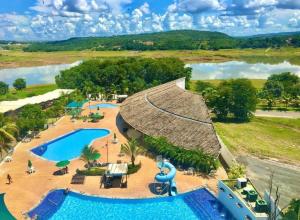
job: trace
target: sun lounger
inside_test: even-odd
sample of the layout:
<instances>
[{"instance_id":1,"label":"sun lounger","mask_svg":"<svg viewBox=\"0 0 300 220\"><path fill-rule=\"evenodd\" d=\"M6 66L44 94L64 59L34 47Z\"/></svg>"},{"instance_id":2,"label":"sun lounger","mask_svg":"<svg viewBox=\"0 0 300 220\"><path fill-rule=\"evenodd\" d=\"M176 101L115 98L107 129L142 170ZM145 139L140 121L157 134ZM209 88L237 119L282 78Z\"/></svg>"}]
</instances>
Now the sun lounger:
<instances>
[{"instance_id":1,"label":"sun lounger","mask_svg":"<svg viewBox=\"0 0 300 220\"><path fill-rule=\"evenodd\" d=\"M71 182L71 184L84 184L85 178L85 176L83 175L77 175L77 174L73 176Z\"/></svg>"}]
</instances>

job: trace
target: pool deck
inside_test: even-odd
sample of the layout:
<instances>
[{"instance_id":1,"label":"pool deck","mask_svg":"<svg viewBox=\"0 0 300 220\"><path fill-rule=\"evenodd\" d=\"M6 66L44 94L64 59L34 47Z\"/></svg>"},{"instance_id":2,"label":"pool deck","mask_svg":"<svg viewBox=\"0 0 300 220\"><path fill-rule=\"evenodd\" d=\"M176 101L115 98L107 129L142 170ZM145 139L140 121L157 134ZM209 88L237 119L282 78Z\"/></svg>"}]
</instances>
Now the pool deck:
<instances>
[{"instance_id":1,"label":"pool deck","mask_svg":"<svg viewBox=\"0 0 300 220\"><path fill-rule=\"evenodd\" d=\"M40 158L29 151L31 149L45 142L79 128L106 128L112 131L109 136L94 141L93 146L99 150L102 156L99 161L106 162L106 148L104 147L107 141L109 142L109 162L115 163L118 159L129 163L130 159L127 156L123 157L118 156L121 144L127 142L126 137L121 134L116 125L116 117L119 111L119 107L116 108L100 109L104 113L105 118L97 123L85 122L78 120L72 122L69 116L62 117L56 124L41 133L40 138L36 138L27 143L19 143L13 154L13 161L8 163L2 163L0 166L0 193L6 193L5 198L5 202L8 208L17 219L24 219L22 214L27 212L39 203L43 196L55 188L68 188L85 193L107 197L133 198L148 197L152 197L156 196L149 190L149 185L154 182L154 177L159 171L154 160L144 156L139 156L136 161L142 163L142 168L136 173L129 176L127 188L112 188L108 189L100 188L100 177L86 177L84 185L74 185L70 184L71 180L77 169L82 169L85 163L78 159L72 160L69 166L69 173L62 176L54 176L53 173L58 170L54 163ZM178 171L175 179L179 192L186 192L196 188L206 186L216 193L218 179L226 179L227 175L223 168L219 168L214 178L205 176L192 176L184 175L183 172ZM30 158L36 170L34 174L27 174L27 162ZM10 185L6 184L6 176L9 172L14 182ZM112 144L113 133L116 133L119 143L117 144ZM88 107L88 103L86 103L82 115L87 115L89 112ZM91 105L100 103L98 102L91 102ZM96 112L96 110L91 111Z\"/></svg>"}]
</instances>

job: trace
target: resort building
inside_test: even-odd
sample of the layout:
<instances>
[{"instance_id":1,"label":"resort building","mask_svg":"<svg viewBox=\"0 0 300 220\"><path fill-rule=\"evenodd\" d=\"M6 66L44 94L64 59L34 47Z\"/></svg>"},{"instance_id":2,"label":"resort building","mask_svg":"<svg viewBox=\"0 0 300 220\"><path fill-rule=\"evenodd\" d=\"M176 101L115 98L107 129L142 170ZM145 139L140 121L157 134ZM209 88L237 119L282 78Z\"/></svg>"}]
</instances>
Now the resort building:
<instances>
[{"instance_id":1,"label":"resort building","mask_svg":"<svg viewBox=\"0 0 300 220\"><path fill-rule=\"evenodd\" d=\"M177 146L183 147L187 149L200 149L218 158L221 147L209 115L208 109L202 97L198 94L185 90L185 77L177 80L148 89L135 94L127 98L122 104L120 108L120 114L125 123L125 127L128 127L127 134L128 136L137 138L144 134L147 135L157 137L165 137L168 141Z\"/></svg>"}]
</instances>

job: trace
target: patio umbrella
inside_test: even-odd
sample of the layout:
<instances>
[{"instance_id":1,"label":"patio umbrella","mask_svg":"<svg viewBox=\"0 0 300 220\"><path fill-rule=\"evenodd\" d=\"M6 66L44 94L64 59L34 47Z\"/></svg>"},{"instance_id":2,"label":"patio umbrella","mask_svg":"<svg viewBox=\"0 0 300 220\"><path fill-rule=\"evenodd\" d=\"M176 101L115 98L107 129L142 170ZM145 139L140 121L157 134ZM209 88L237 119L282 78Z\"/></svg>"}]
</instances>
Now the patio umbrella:
<instances>
[{"instance_id":1,"label":"patio umbrella","mask_svg":"<svg viewBox=\"0 0 300 220\"><path fill-rule=\"evenodd\" d=\"M65 167L70 164L70 161L66 160L58 162L57 161L56 166L60 168L62 167Z\"/></svg>"},{"instance_id":2,"label":"patio umbrella","mask_svg":"<svg viewBox=\"0 0 300 220\"><path fill-rule=\"evenodd\" d=\"M31 168L32 167L32 163L31 160L28 160L28 167Z\"/></svg>"},{"instance_id":3,"label":"patio umbrella","mask_svg":"<svg viewBox=\"0 0 300 220\"><path fill-rule=\"evenodd\" d=\"M101 154L99 153L95 153L91 155L90 159L93 160L98 160L101 156Z\"/></svg>"}]
</instances>

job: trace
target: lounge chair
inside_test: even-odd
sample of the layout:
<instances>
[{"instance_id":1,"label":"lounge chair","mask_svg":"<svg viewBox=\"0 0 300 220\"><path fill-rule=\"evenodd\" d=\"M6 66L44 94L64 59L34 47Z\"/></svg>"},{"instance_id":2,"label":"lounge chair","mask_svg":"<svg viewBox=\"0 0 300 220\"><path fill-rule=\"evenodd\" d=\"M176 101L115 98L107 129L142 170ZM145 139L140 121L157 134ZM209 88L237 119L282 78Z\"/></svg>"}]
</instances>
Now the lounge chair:
<instances>
[{"instance_id":1,"label":"lounge chair","mask_svg":"<svg viewBox=\"0 0 300 220\"><path fill-rule=\"evenodd\" d=\"M84 184L85 178L85 176L84 175L80 175L76 174L72 177L71 184Z\"/></svg>"}]
</instances>

